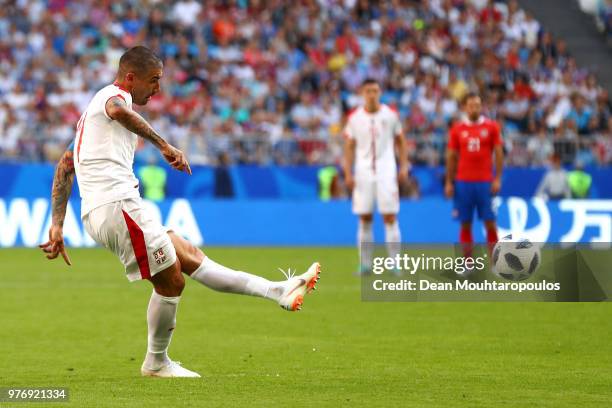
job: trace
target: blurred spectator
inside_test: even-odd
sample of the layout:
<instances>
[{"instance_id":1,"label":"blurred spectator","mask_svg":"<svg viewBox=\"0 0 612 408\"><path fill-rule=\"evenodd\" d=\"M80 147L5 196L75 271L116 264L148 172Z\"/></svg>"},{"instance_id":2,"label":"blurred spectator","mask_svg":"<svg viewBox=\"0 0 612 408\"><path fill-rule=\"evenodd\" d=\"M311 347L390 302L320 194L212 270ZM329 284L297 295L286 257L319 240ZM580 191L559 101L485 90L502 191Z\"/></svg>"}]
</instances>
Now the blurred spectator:
<instances>
[{"instance_id":1,"label":"blurred spectator","mask_svg":"<svg viewBox=\"0 0 612 408\"><path fill-rule=\"evenodd\" d=\"M592 182L592 178L589 174L584 171L584 167L581 161L577 161L574 170L568 173L568 182L571 193L572 198L587 198L589 193Z\"/></svg>"},{"instance_id":2,"label":"blurred spectator","mask_svg":"<svg viewBox=\"0 0 612 408\"><path fill-rule=\"evenodd\" d=\"M567 173L561 166L561 161L560 157L556 155L552 157L551 162L552 166L544 176L539 185L536 192L536 196L551 200L557 200L565 198L570 198L571 194L567 177Z\"/></svg>"},{"instance_id":3,"label":"blurred spectator","mask_svg":"<svg viewBox=\"0 0 612 408\"><path fill-rule=\"evenodd\" d=\"M585 97L578 93L573 93L571 100L571 108L569 112L566 117L566 120L573 121L577 129L579 134L589 134L591 131L591 118L593 114L590 108L587 107Z\"/></svg>"},{"instance_id":4,"label":"blurred spectator","mask_svg":"<svg viewBox=\"0 0 612 408\"><path fill-rule=\"evenodd\" d=\"M202 9L202 5L198 1L194 0L178 0L174 5L172 12L172 16L175 21L180 24L184 26L193 26L196 22L199 14Z\"/></svg>"},{"instance_id":5,"label":"blurred spectator","mask_svg":"<svg viewBox=\"0 0 612 408\"><path fill-rule=\"evenodd\" d=\"M294 125L295 130L301 134L305 134L307 132L315 130L321 122L323 114L322 110L318 106L314 104L314 97L309 93L302 93L299 103L295 104L291 111L290 116L291 120Z\"/></svg>"},{"instance_id":6,"label":"blurred spectator","mask_svg":"<svg viewBox=\"0 0 612 408\"><path fill-rule=\"evenodd\" d=\"M530 138L527 144L527 149L529 156L529 160L532 165L539 166L545 165L549 163L549 159L552 155L554 151L553 143L548 139L546 132L543 129L537 133L537 134Z\"/></svg>"},{"instance_id":7,"label":"blurred spectator","mask_svg":"<svg viewBox=\"0 0 612 408\"><path fill-rule=\"evenodd\" d=\"M612 46L612 0L599 0L597 9L596 20L597 24L600 29L606 36L609 44Z\"/></svg>"},{"instance_id":8,"label":"blurred spectator","mask_svg":"<svg viewBox=\"0 0 612 408\"><path fill-rule=\"evenodd\" d=\"M233 185L230 172L228 166L230 163L230 159L226 153L220 153L218 157L217 165L215 169L215 179L214 196L217 198L232 198L234 195Z\"/></svg>"},{"instance_id":9,"label":"blurred spectator","mask_svg":"<svg viewBox=\"0 0 612 408\"><path fill-rule=\"evenodd\" d=\"M328 201L333 198L338 198L340 190L339 187L339 173L336 167L332 166L327 166L319 169L317 176L318 176L319 190L319 196L322 201Z\"/></svg>"},{"instance_id":10,"label":"blurred spectator","mask_svg":"<svg viewBox=\"0 0 612 408\"><path fill-rule=\"evenodd\" d=\"M526 129L527 121L527 116L529 109L529 100L515 91L514 91L501 107L501 112L505 120L506 128L512 131L523 131Z\"/></svg>"}]
</instances>

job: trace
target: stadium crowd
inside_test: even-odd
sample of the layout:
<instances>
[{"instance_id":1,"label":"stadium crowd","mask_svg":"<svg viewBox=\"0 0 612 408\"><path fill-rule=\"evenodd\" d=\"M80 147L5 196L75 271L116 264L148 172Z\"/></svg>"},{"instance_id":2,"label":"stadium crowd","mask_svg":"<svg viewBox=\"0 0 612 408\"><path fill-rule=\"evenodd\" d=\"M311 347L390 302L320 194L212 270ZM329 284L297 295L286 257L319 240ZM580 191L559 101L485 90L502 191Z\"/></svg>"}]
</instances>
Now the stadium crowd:
<instances>
[{"instance_id":1,"label":"stadium crowd","mask_svg":"<svg viewBox=\"0 0 612 408\"><path fill-rule=\"evenodd\" d=\"M0 159L27 161L55 161L73 136L75 124L93 92L113 81L119 57L126 48L139 44L150 46L165 62L162 92L139 110L165 138L188 152L193 163L216 164L219 158L228 163L302 163L335 164L342 156L342 124L347 112L359 103L358 86L368 76L381 81L384 101L399 110L413 162L431 165L441 164L448 125L458 117L459 102L469 90L481 91L486 114L502 122L508 164L522 166L545 164L554 152L568 164L577 160L584 164L612 164L612 110L608 93L598 85L597 80L568 53L564 41L552 38L529 13L520 9L516 1L498 2L482 0L313 0L293 1L277 0L174 1L6 0L0 8ZM145 146L138 155L145 158L153 151Z\"/></svg>"},{"instance_id":2,"label":"stadium crowd","mask_svg":"<svg viewBox=\"0 0 612 408\"><path fill-rule=\"evenodd\" d=\"M596 0L594 11L596 27L604 34L607 40L609 46L612 46L612 0Z\"/></svg>"}]
</instances>

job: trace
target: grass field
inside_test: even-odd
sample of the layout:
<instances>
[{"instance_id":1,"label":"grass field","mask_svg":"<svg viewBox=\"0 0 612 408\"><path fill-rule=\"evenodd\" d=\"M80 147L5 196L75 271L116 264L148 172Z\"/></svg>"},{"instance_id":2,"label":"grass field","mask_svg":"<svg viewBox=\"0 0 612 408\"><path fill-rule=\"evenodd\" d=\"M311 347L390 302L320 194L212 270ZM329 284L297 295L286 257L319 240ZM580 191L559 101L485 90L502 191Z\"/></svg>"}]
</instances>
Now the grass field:
<instances>
[{"instance_id":1,"label":"grass field","mask_svg":"<svg viewBox=\"0 0 612 408\"><path fill-rule=\"evenodd\" d=\"M318 291L307 298L302 313L287 313L269 301L248 297L215 293L189 280L179 307L178 324L170 350L170 356L202 374L204 378L171 380L140 378L139 368L146 348L146 309L151 289L149 283L128 283L117 260L108 252L98 249L70 251L74 266L68 269L60 261L48 262L34 249L0 249L0 307L1 329L0 386L61 386L70 388L70 407L286 406L519 407L608 407L612 400L612 304L511 303L368 303L360 301L359 280L352 276L355 250L344 248L212 248L206 251L218 262L280 280L276 267L305 269L314 259L322 262L323 272ZM13 406L24 407L32 404L20 403Z\"/></svg>"}]
</instances>

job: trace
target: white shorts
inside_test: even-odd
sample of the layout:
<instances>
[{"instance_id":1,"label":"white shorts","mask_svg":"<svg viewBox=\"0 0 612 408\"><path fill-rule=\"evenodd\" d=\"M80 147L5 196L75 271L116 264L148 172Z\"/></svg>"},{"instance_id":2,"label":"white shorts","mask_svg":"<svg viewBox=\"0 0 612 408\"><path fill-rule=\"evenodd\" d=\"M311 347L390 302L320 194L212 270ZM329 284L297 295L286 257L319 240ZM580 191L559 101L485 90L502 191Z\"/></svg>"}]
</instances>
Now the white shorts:
<instances>
[{"instance_id":1,"label":"white shorts","mask_svg":"<svg viewBox=\"0 0 612 408\"><path fill-rule=\"evenodd\" d=\"M175 249L168 234L168 229L152 219L142 206L142 200L138 199L128 199L114 202L95 208L83 217L83 223L87 232L96 242L110 250L117 255L123 264L129 281L134 281L142 279L149 279L157 273L172 266L177 260Z\"/></svg>"},{"instance_id":2,"label":"white shorts","mask_svg":"<svg viewBox=\"0 0 612 408\"><path fill-rule=\"evenodd\" d=\"M377 179L372 177L364 178L356 177L352 198L352 207L353 213L358 215L373 214L376 203L379 213L384 214L397 214L400 209L398 183L396 177L389 177Z\"/></svg>"}]
</instances>

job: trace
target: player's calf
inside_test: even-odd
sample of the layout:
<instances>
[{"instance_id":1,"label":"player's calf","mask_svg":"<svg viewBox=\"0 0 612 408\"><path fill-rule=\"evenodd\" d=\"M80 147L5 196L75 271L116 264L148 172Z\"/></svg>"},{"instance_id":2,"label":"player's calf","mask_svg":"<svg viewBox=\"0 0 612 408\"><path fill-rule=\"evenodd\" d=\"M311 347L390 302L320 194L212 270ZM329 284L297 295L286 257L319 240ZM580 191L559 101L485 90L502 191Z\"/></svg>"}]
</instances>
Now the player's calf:
<instances>
[{"instance_id":1,"label":"player's calf","mask_svg":"<svg viewBox=\"0 0 612 408\"><path fill-rule=\"evenodd\" d=\"M486 220L485 223L487 242L490 256L492 254L493 248L498 241L498 239L497 228L495 220Z\"/></svg>"},{"instance_id":2,"label":"player's calf","mask_svg":"<svg viewBox=\"0 0 612 408\"><path fill-rule=\"evenodd\" d=\"M460 229L460 234L459 239L464 257L472 257L473 246L472 223L462 223Z\"/></svg>"},{"instance_id":3,"label":"player's calf","mask_svg":"<svg viewBox=\"0 0 612 408\"><path fill-rule=\"evenodd\" d=\"M401 250L401 234L396 214L383 214L383 218L385 234L385 239L388 255L391 258L396 258L400 254ZM396 275L401 275L401 271L398 269L396 269L392 272Z\"/></svg>"},{"instance_id":4,"label":"player's calf","mask_svg":"<svg viewBox=\"0 0 612 408\"><path fill-rule=\"evenodd\" d=\"M156 372L169 365L171 361L168 356L167 352L176 324L176 316L178 304L180 300L180 296L185 285L184 279L180 271L180 264L177 260L172 266L154 275L151 279L154 289L150 299L147 311L148 340L147 349L147 353L141 369L143 375L151 375Z\"/></svg>"},{"instance_id":5,"label":"player's calf","mask_svg":"<svg viewBox=\"0 0 612 408\"><path fill-rule=\"evenodd\" d=\"M359 252L360 265L356 275L366 275L371 273L372 247L374 239L372 224L372 214L361 214L359 217L359 221L357 235L357 244Z\"/></svg>"}]
</instances>

